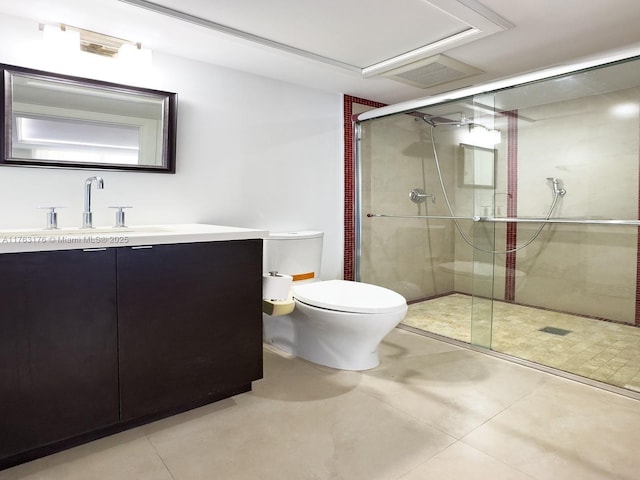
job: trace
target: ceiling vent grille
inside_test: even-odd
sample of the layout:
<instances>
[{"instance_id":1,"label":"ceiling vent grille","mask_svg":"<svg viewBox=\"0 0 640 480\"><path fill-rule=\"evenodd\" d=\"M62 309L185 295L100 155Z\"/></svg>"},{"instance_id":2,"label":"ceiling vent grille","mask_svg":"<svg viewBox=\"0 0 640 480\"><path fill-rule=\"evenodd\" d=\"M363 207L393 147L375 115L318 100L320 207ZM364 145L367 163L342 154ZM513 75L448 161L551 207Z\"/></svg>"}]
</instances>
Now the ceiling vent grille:
<instances>
[{"instance_id":1,"label":"ceiling vent grille","mask_svg":"<svg viewBox=\"0 0 640 480\"><path fill-rule=\"evenodd\" d=\"M440 54L421 60L384 72L381 75L388 78L420 88L427 88L483 73L482 71L471 66L453 59L443 54Z\"/></svg>"}]
</instances>

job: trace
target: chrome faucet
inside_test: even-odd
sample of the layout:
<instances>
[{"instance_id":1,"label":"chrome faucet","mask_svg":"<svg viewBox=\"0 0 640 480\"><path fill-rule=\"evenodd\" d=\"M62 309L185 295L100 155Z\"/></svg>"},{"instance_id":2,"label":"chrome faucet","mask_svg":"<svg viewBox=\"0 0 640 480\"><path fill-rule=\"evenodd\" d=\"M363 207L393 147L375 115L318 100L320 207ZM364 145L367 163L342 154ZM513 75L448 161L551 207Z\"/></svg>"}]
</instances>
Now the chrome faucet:
<instances>
[{"instance_id":1,"label":"chrome faucet","mask_svg":"<svg viewBox=\"0 0 640 480\"><path fill-rule=\"evenodd\" d=\"M104 182L102 178L98 176L94 176L86 179L85 184L84 207L83 217L82 228L93 228L92 222L91 201L91 187L93 182L95 182L98 189L104 189Z\"/></svg>"}]
</instances>

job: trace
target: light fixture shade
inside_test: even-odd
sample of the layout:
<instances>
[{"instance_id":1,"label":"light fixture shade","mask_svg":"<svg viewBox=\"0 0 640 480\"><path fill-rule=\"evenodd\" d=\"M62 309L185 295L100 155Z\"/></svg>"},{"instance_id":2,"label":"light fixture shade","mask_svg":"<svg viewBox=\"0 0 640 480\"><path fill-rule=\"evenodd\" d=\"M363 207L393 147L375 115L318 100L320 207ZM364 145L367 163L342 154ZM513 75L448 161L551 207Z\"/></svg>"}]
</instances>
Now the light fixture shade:
<instances>
[{"instance_id":1,"label":"light fixture shade","mask_svg":"<svg viewBox=\"0 0 640 480\"><path fill-rule=\"evenodd\" d=\"M80 57L75 55L87 53L93 55L93 60L89 60L89 57L83 57L83 61L94 61L98 57L116 59L128 69L134 69L150 67L152 62L152 50L142 48L141 44L93 31L65 24L49 25L40 24L39 28L43 33L43 41L48 55L76 62Z\"/></svg>"},{"instance_id":2,"label":"light fixture shade","mask_svg":"<svg viewBox=\"0 0 640 480\"><path fill-rule=\"evenodd\" d=\"M80 52L80 36L79 32L66 29L59 25L45 25L42 27L43 35L43 40L47 48L50 48L51 50L65 54L70 54Z\"/></svg>"},{"instance_id":3,"label":"light fixture shade","mask_svg":"<svg viewBox=\"0 0 640 480\"><path fill-rule=\"evenodd\" d=\"M496 129L493 129L489 131L490 139L490 141L492 145L497 145L501 143L501 131Z\"/></svg>"},{"instance_id":4,"label":"light fixture shade","mask_svg":"<svg viewBox=\"0 0 640 480\"><path fill-rule=\"evenodd\" d=\"M469 131L471 139L471 142L480 145L489 145L493 146L501 143L501 134L500 130L494 129L490 129L482 125L478 124L469 124Z\"/></svg>"},{"instance_id":5,"label":"light fixture shade","mask_svg":"<svg viewBox=\"0 0 640 480\"><path fill-rule=\"evenodd\" d=\"M117 57L120 61L131 65L146 66L150 66L152 62L152 52L150 49L142 48L140 44L123 44L119 49Z\"/></svg>"}]
</instances>

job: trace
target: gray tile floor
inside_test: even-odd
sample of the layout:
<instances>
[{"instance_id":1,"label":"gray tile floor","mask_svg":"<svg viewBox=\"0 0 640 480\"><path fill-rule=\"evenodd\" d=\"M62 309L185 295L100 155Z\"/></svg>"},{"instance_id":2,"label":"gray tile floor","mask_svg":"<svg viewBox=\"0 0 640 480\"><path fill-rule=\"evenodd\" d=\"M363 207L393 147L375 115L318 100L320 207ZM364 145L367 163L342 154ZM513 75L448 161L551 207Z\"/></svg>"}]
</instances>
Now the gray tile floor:
<instances>
[{"instance_id":1,"label":"gray tile floor","mask_svg":"<svg viewBox=\"0 0 640 480\"><path fill-rule=\"evenodd\" d=\"M640 438L640 402L396 328L381 345L381 366L365 372L345 372L317 366L265 346L265 378L254 384L254 391L0 472L0 480L30 479L53 480L208 480L213 479L308 480L392 480L443 479L488 480L637 479L640 463L637 449Z\"/></svg>"}]
</instances>

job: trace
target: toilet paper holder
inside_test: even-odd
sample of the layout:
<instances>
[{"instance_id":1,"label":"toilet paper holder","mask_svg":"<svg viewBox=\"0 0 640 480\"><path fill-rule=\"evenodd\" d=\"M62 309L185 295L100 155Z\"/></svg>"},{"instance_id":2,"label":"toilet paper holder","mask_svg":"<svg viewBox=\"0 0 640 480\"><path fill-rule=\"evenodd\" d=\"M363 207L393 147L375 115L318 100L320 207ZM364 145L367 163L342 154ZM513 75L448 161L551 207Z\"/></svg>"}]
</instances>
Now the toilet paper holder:
<instances>
[{"instance_id":1,"label":"toilet paper holder","mask_svg":"<svg viewBox=\"0 0 640 480\"><path fill-rule=\"evenodd\" d=\"M290 296L290 289L293 281L292 276L280 274L276 271L271 271L263 275L263 312L271 316L285 315L293 311L295 303Z\"/></svg>"}]
</instances>

